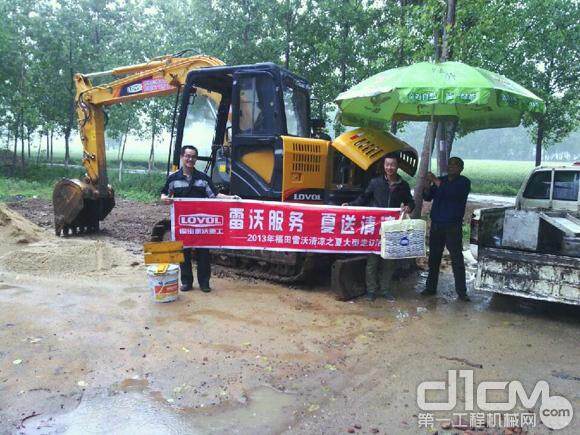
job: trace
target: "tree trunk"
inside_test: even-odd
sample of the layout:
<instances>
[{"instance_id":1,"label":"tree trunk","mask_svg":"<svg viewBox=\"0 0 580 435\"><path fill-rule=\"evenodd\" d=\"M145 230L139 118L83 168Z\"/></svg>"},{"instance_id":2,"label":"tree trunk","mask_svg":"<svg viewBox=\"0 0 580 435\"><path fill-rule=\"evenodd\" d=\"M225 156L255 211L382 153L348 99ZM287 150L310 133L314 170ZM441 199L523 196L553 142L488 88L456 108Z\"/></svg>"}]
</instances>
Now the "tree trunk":
<instances>
[{"instance_id":1,"label":"tree trunk","mask_svg":"<svg viewBox=\"0 0 580 435\"><path fill-rule=\"evenodd\" d=\"M48 129L46 132L46 161L48 162L50 159L50 137Z\"/></svg>"},{"instance_id":2,"label":"tree trunk","mask_svg":"<svg viewBox=\"0 0 580 435\"><path fill-rule=\"evenodd\" d=\"M153 132L152 135L151 145L149 157L148 166L148 173L150 174L153 169L154 165L154 152L155 136L155 132Z\"/></svg>"},{"instance_id":3,"label":"tree trunk","mask_svg":"<svg viewBox=\"0 0 580 435\"><path fill-rule=\"evenodd\" d=\"M443 27L442 45L441 60L443 62L451 59L452 55L451 50L451 46L448 33L455 25L456 11L456 0L447 0L447 7L445 23Z\"/></svg>"},{"instance_id":4,"label":"tree trunk","mask_svg":"<svg viewBox=\"0 0 580 435\"><path fill-rule=\"evenodd\" d=\"M447 174L448 160L451 152L449 132L447 132L449 122L440 122L439 125L436 142L438 153L437 151L438 173L441 176ZM456 4L456 0L447 0L447 8L445 20L442 30L441 52L440 61L445 62L451 59L452 54L451 49L451 44L449 38L449 31L455 26Z\"/></svg>"},{"instance_id":5,"label":"tree trunk","mask_svg":"<svg viewBox=\"0 0 580 435\"><path fill-rule=\"evenodd\" d=\"M415 208L412 213L412 218L420 218L422 209L423 197L423 191L426 185L426 176L430 166L431 152L435 139L437 126L436 122L432 123L430 122L427 127L418 171L417 181L414 192Z\"/></svg>"},{"instance_id":6,"label":"tree trunk","mask_svg":"<svg viewBox=\"0 0 580 435\"><path fill-rule=\"evenodd\" d=\"M457 120L445 122L445 138L447 146L447 161L450 158L453 146L454 140L457 130L458 123Z\"/></svg>"},{"instance_id":7,"label":"tree trunk","mask_svg":"<svg viewBox=\"0 0 580 435\"><path fill-rule=\"evenodd\" d=\"M122 140L120 149L121 151L119 159L119 171L118 178L120 184L122 181L123 166L125 149L126 144L128 135L127 131L124 136L124 139Z\"/></svg>"},{"instance_id":8,"label":"tree trunk","mask_svg":"<svg viewBox=\"0 0 580 435\"><path fill-rule=\"evenodd\" d=\"M20 128L21 152L21 164L23 168L25 165L25 151L24 153L25 146L24 129L24 125L22 120Z\"/></svg>"},{"instance_id":9,"label":"tree trunk","mask_svg":"<svg viewBox=\"0 0 580 435\"><path fill-rule=\"evenodd\" d=\"M31 158L31 136L30 131L27 127L27 148L28 160L32 159Z\"/></svg>"},{"instance_id":10,"label":"tree trunk","mask_svg":"<svg viewBox=\"0 0 580 435\"><path fill-rule=\"evenodd\" d=\"M66 132L65 133L65 154L64 161L65 167L69 167L68 166L70 162L70 152L69 148L70 148L69 142L70 138L70 131Z\"/></svg>"},{"instance_id":11,"label":"tree trunk","mask_svg":"<svg viewBox=\"0 0 580 435\"><path fill-rule=\"evenodd\" d=\"M343 46L342 48L342 55L340 59L339 72L340 70L340 91L343 92L347 89L346 81L347 61L350 54ZM341 26L341 42L346 43L349 33L350 28L350 23L345 21ZM342 0L343 7L348 7L349 0Z\"/></svg>"},{"instance_id":12,"label":"tree trunk","mask_svg":"<svg viewBox=\"0 0 580 435\"><path fill-rule=\"evenodd\" d=\"M50 132L50 162L51 166L53 162L53 138L54 132L52 129Z\"/></svg>"},{"instance_id":13,"label":"tree trunk","mask_svg":"<svg viewBox=\"0 0 580 435\"><path fill-rule=\"evenodd\" d=\"M405 12L406 0L399 0L400 13L399 18L399 26L402 30L405 26L406 22L405 16ZM398 67L402 66L404 58L404 38L400 36L399 39L399 43L397 61L397 65Z\"/></svg>"},{"instance_id":14,"label":"tree trunk","mask_svg":"<svg viewBox=\"0 0 580 435\"><path fill-rule=\"evenodd\" d=\"M69 108L67 123L64 130L65 144L65 165L67 168L70 163L70 138L73 126L74 118L74 103L71 101Z\"/></svg>"},{"instance_id":15,"label":"tree trunk","mask_svg":"<svg viewBox=\"0 0 580 435\"><path fill-rule=\"evenodd\" d=\"M290 5L288 0L286 2L286 14L285 19L286 23L285 48L285 68L290 69L289 65L290 59L290 38L292 26L293 16L293 12L291 9L292 5Z\"/></svg>"},{"instance_id":16,"label":"tree trunk","mask_svg":"<svg viewBox=\"0 0 580 435\"><path fill-rule=\"evenodd\" d=\"M544 136L544 124L542 119L541 119L539 120L538 121L538 126L536 138L536 146L535 165L536 167L541 165L542 157L542 147Z\"/></svg>"},{"instance_id":17,"label":"tree trunk","mask_svg":"<svg viewBox=\"0 0 580 435\"><path fill-rule=\"evenodd\" d=\"M123 136L121 136L121 140L120 140L118 149L117 158L117 162L119 162L122 148L123 140Z\"/></svg>"},{"instance_id":18,"label":"tree trunk","mask_svg":"<svg viewBox=\"0 0 580 435\"><path fill-rule=\"evenodd\" d=\"M423 191L426 185L426 176L430 169L431 155L437 132L437 122L431 121L428 125L425 132L423 148L421 154L417 177L417 181L414 192L415 208L412 213L412 218L418 218L421 216L423 199ZM433 33L434 57L435 62L439 61L441 54L441 33L440 29L436 27Z\"/></svg>"},{"instance_id":19,"label":"tree trunk","mask_svg":"<svg viewBox=\"0 0 580 435\"><path fill-rule=\"evenodd\" d=\"M438 125L435 143L437 151L437 167L439 176L447 175L448 170L449 148L447 140L447 134L445 122L439 122Z\"/></svg>"},{"instance_id":20,"label":"tree trunk","mask_svg":"<svg viewBox=\"0 0 580 435\"><path fill-rule=\"evenodd\" d=\"M17 162L18 142L18 133L16 129L14 136L14 146L12 160L12 168L15 169L16 167Z\"/></svg>"},{"instance_id":21,"label":"tree trunk","mask_svg":"<svg viewBox=\"0 0 580 435\"><path fill-rule=\"evenodd\" d=\"M42 134L40 131L39 136L39 140L37 153L36 160L36 165L38 165L39 164L40 156L42 145Z\"/></svg>"}]
</instances>

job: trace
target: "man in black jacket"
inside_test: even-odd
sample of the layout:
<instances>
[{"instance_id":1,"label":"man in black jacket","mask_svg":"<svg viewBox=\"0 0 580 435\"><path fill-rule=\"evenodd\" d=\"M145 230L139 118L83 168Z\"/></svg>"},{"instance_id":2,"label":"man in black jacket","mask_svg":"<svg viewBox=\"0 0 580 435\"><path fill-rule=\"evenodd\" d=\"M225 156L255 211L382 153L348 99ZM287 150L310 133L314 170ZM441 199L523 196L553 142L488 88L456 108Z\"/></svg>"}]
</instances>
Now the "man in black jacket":
<instances>
[{"instance_id":1,"label":"man in black jacket","mask_svg":"<svg viewBox=\"0 0 580 435\"><path fill-rule=\"evenodd\" d=\"M356 199L352 202L342 204L353 206L365 206L387 208L401 208L401 212L410 213L415 206L410 191L409 184L397 174L398 166L398 157L394 154L389 154L384 158L383 165L384 174L371 180L365 191ZM371 301L375 299L379 289L382 296L391 301L395 300L389 289L396 264L395 260L386 260L375 254L371 254L367 257L366 272L366 278L367 298Z\"/></svg>"},{"instance_id":2,"label":"man in black jacket","mask_svg":"<svg viewBox=\"0 0 580 435\"><path fill-rule=\"evenodd\" d=\"M427 296L436 294L441 260L443 251L446 246L450 254L455 283L455 289L460 300L469 301L466 290L466 283L462 241L462 226L468 195L470 191L471 183L467 177L460 175L464 167L464 161L457 157L451 157L448 163L448 175L437 178L430 171L427 176L429 182L423 194L424 201L433 201L431 212L431 223L429 239L429 257L428 261L429 271L425 289L421 294Z\"/></svg>"},{"instance_id":3,"label":"man in black jacket","mask_svg":"<svg viewBox=\"0 0 580 435\"><path fill-rule=\"evenodd\" d=\"M221 198L236 199L240 197L226 195L218 193L210 178L204 173L195 169L195 164L198 154L197 148L193 146L187 145L182 147L181 152L181 168L177 171L169 175L161 192L161 200L166 204L171 204L174 198ZM210 256L209 249L205 248L196 248L195 253L197 265L197 276L200 289L204 292L210 292L211 290L209 283L211 273ZM180 263L181 277L181 291L187 291L192 290L193 283L192 260L192 249L184 249L184 263Z\"/></svg>"}]
</instances>

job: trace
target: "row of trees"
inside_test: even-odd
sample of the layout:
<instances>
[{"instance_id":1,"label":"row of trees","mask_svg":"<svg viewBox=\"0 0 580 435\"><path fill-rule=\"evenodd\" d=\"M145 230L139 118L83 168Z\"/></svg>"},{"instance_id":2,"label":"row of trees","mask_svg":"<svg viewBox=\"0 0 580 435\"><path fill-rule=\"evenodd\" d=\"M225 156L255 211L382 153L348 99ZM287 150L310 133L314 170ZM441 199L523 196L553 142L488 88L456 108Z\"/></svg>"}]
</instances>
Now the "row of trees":
<instances>
[{"instance_id":1,"label":"row of trees","mask_svg":"<svg viewBox=\"0 0 580 435\"><path fill-rule=\"evenodd\" d=\"M465 62L501 73L524 85L546 101L548 112L534 120L526 120L530 133L539 146L547 147L562 140L578 126L579 15L577 2L566 0L405 0L392 1L348 0L0 0L0 127L5 139L24 157L32 137L41 137L50 157L51 139L56 134L64 136L67 162L70 138L76 127L73 103L73 73L106 70L117 66L142 62L152 57L185 49L215 56L230 64L274 61L308 78L323 112L329 110L336 95L363 79L385 69L441 57ZM147 136L152 140L170 126L172 103L171 98L112 108L107 132L122 143L130 133ZM449 2L454 8L453 21L448 14Z\"/></svg>"}]
</instances>

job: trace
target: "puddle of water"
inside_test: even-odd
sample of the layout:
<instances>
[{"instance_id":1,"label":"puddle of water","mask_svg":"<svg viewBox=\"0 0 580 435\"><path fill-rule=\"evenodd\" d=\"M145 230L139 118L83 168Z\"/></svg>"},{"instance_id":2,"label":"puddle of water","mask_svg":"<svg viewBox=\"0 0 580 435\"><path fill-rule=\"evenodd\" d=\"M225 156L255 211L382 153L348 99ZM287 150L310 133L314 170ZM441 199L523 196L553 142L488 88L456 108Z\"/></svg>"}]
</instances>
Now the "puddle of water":
<instances>
[{"instance_id":1,"label":"puddle of water","mask_svg":"<svg viewBox=\"0 0 580 435\"><path fill-rule=\"evenodd\" d=\"M120 307L129 309L134 308L137 306L137 302L135 300L131 299L126 299L122 301L119 304Z\"/></svg>"},{"instance_id":2,"label":"puddle of water","mask_svg":"<svg viewBox=\"0 0 580 435\"><path fill-rule=\"evenodd\" d=\"M111 433L122 435L137 434L141 435L216 434L244 433L263 434L282 431L288 427L292 413L287 410L295 401L295 397L265 386L257 388L247 393L247 401L243 404L237 401L225 403L214 407L180 408L170 404L163 399L161 393L149 390L147 381L138 379L127 379L112 387L109 392L83 399L77 408L68 414L50 417L41 415L27 420L20 433L27 434L62 434L81 435Z\"/></svg>"},{"instance_id":3,"label":"puddle of water","mask_svg":"<svg viewBox=\"0 0 580 435\"><path fill-rule=\"evenodd\" d=\"M201 429L194 426L191 422L183 421L178 414L165 405L137 392L111 396L105 395L82 400L79 406L71 413L49 419L45 417L28 421L23 433L28 434L64 433L73 435L113 433L120 435L126 435L138 433L141 435L156 434L162 435L188 433L202 433Z\"/></svg>"},{"instance_id":4,"label":"puddle of water","mask_svg":"<svg viewBox=\"0 0 580 435\"><path fill-rule=\"evenodd\" d=\"M10 285L6 284L0 284L0 290L6 290L15 289L18 287Z\"/></svg>"},{"instance_id":5,"label":"puddle of water","mask_svg":"<svg viewBox=\"0 0 580 435\"><path fill-rule=\"evenodd\" d=\"M138 286L128 287L123 290L128 293L147 294L148 289L147 288L146 284L142 285L144 286Z\"/></svg>"}]
</instances>

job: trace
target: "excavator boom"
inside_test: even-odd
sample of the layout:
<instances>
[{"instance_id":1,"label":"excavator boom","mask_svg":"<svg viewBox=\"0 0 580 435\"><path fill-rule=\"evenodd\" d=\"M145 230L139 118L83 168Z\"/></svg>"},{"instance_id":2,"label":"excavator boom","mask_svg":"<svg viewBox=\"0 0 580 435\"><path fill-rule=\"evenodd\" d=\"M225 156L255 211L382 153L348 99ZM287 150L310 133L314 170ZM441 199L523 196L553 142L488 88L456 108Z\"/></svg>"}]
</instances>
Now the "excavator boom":
<instances>
[{"instance_id":1,"label":"excavator boom","mask_svg":"<svg viewBox=\"0 0 580 435\"><path fill-rule=\"evenodd\" d=\"M82 180L64 179L56 184L53 195L56 234L72 232L96 231L100 221L104 219L114 206L114 192L108 182L106 163L105 142L105 117L103 109L106 106L171 94L182 88L190 71L195 69L224 65L219 59L207 56L180 57L169 55L156 58L146 63L117 68L109 71L86 74L75 74L74 79L76 90L75 105L83 149L82 163L86 170L86 175ZM126 75L126 76L102 85L93 85L92 79L97 77ZM210 98L212 93L207 93Z\"/></svg>"}]
</instances>

